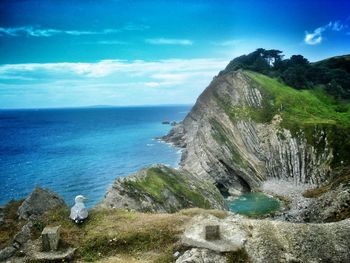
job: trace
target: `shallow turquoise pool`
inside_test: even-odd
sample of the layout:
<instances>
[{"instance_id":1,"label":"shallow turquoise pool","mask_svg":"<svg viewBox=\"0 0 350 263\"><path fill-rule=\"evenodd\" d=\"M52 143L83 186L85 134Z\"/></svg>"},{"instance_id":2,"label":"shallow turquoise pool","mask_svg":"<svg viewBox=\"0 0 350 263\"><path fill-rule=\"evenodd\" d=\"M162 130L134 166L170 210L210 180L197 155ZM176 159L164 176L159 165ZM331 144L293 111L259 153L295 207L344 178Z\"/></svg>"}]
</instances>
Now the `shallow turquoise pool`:
<instances>
[{"instance_id":1,"label":"shallow turquoise pool","mask_svg":"<svg viewBox=\"0 0 350 263\"><path fill-rule=\"evenodd\" d=\"M227 201L228 206L230 211L240 214L250 216L260 216L272 213L276 211L280 208L280 202L276 199L265 194L260 192L250 192L244 194L240 196L236 199L232 201Z\"/></svg>"}]
</instances>

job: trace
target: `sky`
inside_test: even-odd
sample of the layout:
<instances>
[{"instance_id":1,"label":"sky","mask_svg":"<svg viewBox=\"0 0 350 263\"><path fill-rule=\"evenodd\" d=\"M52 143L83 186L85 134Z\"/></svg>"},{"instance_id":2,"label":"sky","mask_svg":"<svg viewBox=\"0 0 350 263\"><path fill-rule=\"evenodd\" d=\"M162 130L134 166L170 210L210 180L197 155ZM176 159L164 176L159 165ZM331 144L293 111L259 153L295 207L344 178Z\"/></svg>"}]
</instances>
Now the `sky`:
<instances>
[{"instance_id":1,"label":"sky","mask_svg":"<svg viewBox=\"0 0 350 263\"><path fill-rule=\"evenodd\" d=\"M0 108L26 108L75 107L99 105L127 106L132 105L192 104L219 71L225 68L229 61L237 56L249 53L258 48L275 49L283 50L286 58L294 54L302 54L311 61L317 61L328 57L350 53L350 1L344 0L200 0L72 0L0 0Z\"/></svg>"}]
</instances>

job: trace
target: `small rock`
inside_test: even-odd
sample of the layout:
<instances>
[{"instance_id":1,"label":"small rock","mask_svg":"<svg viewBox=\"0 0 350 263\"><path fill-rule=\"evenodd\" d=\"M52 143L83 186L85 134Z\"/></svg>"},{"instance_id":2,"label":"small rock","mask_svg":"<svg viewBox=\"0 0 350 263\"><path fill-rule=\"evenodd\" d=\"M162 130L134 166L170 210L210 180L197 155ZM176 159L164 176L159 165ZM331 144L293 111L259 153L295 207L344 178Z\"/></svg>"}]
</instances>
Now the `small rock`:
<instances>
[{"instance_id":1,"label":"small rock","mask_svg":"<svg viewBox=\"0 0 350 263\"><path fill-rule=\"evenodd\" d=\"M28 241L30 239L31 235L31 228L30 230L31 224L27 223L29 224L24 225L21 230L22 231L18 232L14 238L14 244L17 243L18 247L18 248Z\"/></svg>"},{"instance_id":2,"label":"small rock","mask_svg":"<svg viewBox=\"0 0 350 263\"><path fill-rule=\"evenodd\" d=\"M13 256L16 251L16 247L15 249L13 246L10 246L6 247L4 249L0 250L0 261L3 261L12 256Z\"/></svg>"},{"instance_id":3,"label":"small rock","mask_svg":"<svg viewBox=\"0 0 350 263\"><path fill-rule=\"evenodd\" d=\"M60 237L60 226L55 226L57 227L45 227L41 234L42 238L42 243L44 252L45 251L56 251L58 248Z\"/></svg>"},{"instance_id":4,"label":"small rock","mask_svg":"<svg viewBox=\"0 0 350 263\"><path fill-rule=\"evenodd\" d=\"M173 255L174 258L178 258L180 256L180 252L178 251L176 251Z\"/></svg>"},{"instance_id":5,"label":"small rock","mask_svg":"<svg viewBox=\"0 0 350 263\"><path fill-rule=\"evenodd\" d=\"M57 208L62 206L66 206L65 202L56 194L49 191L45 189L40 188L36 188L25 200L19 208L17 212L20 218L27 219L31 216L34 215L41 215L49 209L52 209Z\"/></svg>"}]
</instances>

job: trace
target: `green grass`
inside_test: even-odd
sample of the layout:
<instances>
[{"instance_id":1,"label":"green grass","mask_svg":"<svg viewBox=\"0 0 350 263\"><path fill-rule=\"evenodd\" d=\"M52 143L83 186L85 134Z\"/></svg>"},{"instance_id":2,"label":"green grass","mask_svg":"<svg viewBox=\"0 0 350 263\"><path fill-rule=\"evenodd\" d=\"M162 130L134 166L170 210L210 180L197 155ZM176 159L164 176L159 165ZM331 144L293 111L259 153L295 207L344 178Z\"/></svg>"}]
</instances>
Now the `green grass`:
<instances>
[{"instance_id":1,"label":"green grass","mask_svg":"<svg viewBox=\"0 0 350 263\"><path fill-rule=\"evenodd\" d=\"M186 250L179 241L184 230L191 218L198 215L212 215L222 219L228 216L227 211L215 210L208 210L197 208L186 209L172 214L160 213L162 214L133 212L120 209L96 209L90 210L88 219L82 224L77 225L69 219L70 208L65 207L60 209L50 210L36 220L35 224L39 227L32 235L33 240L39 238L42 228L46 226L56 226L61 225L61 247L73 247L77 248L73 262L123 262L138 263L142 262L163 263L174 262L173 252ZM7 245L11 240L13 235L18 232L25 222L17 219L16 212L22 201L12 201L5 208L5 212L6 226L1 224L0 233L3 234L0 245ZM114 257L122 258L124 261L115 261Z\"/></svg>"},{"instance_id":2,"label":"green grass","mask_svg":"<svg viewBox=\"0 0 350 263\"><path fill-rule=\"evenodd\" d=\"M215 210L207 210L199 208L186 209L172 214L160 213L162 214L133 212L120 209L94 209L90 210L88 219L82 224L75 224L69 217L70 210L67 206L59 209L49 210L44 214L36 219L32 232L32 239L39 239L42 229L46 226L61 226L61 237L60 248L73 247L77 248L73 262L122 262L139 263L143 262L162 263L174 262L173 252L186 250L179 241L184 230L188 222L195 216L200 215L212 215L222 219L228 216L227 211ZM4 207L5 223L0 226L0 249L11 243L13 237L27 221L23 220L18 220L17 211L23 200L18 201L11 201ZM112 257L122 258L124 261L117 261ZM160 172L156 170L152 172ZM37 262L33 260L29 262Z\"/></svg>"},{"instance_id":3,"label":"green grass","mask_svg":"<svg viewBox=\"0 0 350 263\"><path fill-rule=\"evenodd\" d=\"M262 107L249 107L245 106L228 108L225 110L233 121L241 118L245 119L249 118L257 122L264 123L270 123L273 117L277 114L282 117L281 128L285 128L291 131L294 137L298 138L300 134L309 144L314 146L318 154L322 154L326 146L326 137L328 145L333 148L334 157L332 163L332 167L343 166L350 164L350 104L343 104L337 101L332 97L325 94L321 89L305 90L297 90L291 87L285 85L277 80L255 72L245 71L244 74L251 80L251 84L254 88L258 88L263 96Z\"/></svg>"},{"instance_id":4,"label":"green grass","mask_svg":"<svg viewBox=\"0 0 350 263\"><path fill-rule=\"evenodd\" d=\"M164 193L166 190L171 192L176 198L179 201L187 207L191 207L210 208L210 204L204 196L200 193L198 188L195 190L191 189L188 178L179 172L173 169L167 168L152 167L147 170L147 176L141 180L131 181L131 180L124 182L128 187L132 187L142 192L146 193L158 203L165 203L167 197Z\"/></svg>"},{"instance_id":5,"label":"green grass","mask_svg":"<svg viewBox=\"0 0 350 263\"><path fill-rule=\"evenodd\" d=\"M286 85L274 79L258 73L246 71L245 74L262 88L263 94L271 99L270 101L269 110L274 113L269 116L276 114L281 114L283 121L283 125L290 126L297 124L301 125L330 124L337 124L343 126L350 127L350 105L343 105L339 103L334 99L324 93L320 89L308 90L297 90Z\"/></svg>"}]
</instances>

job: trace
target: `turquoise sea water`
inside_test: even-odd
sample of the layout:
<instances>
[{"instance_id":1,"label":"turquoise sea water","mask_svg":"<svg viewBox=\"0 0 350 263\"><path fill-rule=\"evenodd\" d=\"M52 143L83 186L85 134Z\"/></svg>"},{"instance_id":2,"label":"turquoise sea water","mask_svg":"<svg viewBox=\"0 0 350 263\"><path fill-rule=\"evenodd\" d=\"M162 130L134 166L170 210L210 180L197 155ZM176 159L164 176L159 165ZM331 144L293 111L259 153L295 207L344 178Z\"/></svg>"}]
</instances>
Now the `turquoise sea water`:
<instances>
[{"instance_id":1,"label":"turquoise sea water","mask_svg":"<svg viewBox=\"0 0 350 263\"><path fill-rule=\"evenodd\" d=\"M156 163L161 163L173 166L177 166L180 156L179 150L167 144L158 141L153 138L164 135L170 130L172 126L160 124L163 120L176 121L181 121L190 110L190 106L161 106L157 107L131 107L29 110L0 110L0 204L4 204L12 199L24 198L37 186L46 187L56 192L64 198L67 203L71 205L75 196L81 193L89 198L87 205L91 206L97 203L104 195L108 187L116 177L125 176L146 166Z\"/></svg>"},{"instance_id":2,"label":"turquoise sea water","mask_svg":"<svg viewBox=\"0 0 350 263\"><path fill-rule=\"evenodd\" d=\"M278 210L280 207L280 202L276 199L272 197L266 195L260 192L250 192L244 194L240 196L236 199L232 201L227 201L230 211L240 214L251 216L259 216L271 213Z\"/></svg>"}]
</instances>

